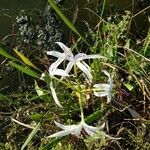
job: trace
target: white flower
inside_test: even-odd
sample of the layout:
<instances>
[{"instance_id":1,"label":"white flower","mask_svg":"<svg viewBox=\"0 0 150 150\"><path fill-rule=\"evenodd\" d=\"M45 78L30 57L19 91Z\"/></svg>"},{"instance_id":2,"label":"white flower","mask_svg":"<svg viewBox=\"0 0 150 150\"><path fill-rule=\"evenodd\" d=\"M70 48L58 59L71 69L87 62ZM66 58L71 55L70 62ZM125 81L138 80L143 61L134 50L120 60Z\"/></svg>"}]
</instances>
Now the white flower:
<instances>
[{"instance_id":1,"label":"white flower","mask_svg":"<svg viewBox=\"0 0 150 150\"><path fill-rule=\"evenodd\" d=\"M69 61L65 70L66 73L69 73L74 65L76 64L80 70L84 72L89 80L91 81L93 77L92 78L91 71L91 70L89 66L84 62L83 61L83 60L88 59L102 58L106 58L97 54L93 55L88 55L84 53L80 53L74 56L72 52L71 53L71 49L67 47L67 46L60 42L56 42L61 48L64 52L62 53L55 51L48 51L47 54L58 58L57 61L56 65L57 67L65 60Z\"/></svg>"},{"instance_id":2,"label":"white flower","mask_svg":"<svg viewBox=\"0 0 150 150\"><path fill-rule=\"evenodd\" d=\"M111 99L111 95L113 83L113 81L109 73L105 70L103 70L104 74L107 75L109 79L108 80L109 83L107 84L96 84L92 87L96 88L94 90L94 95L98 97L102 97L107 96L107 103L110 103Z\"/></svg>"},{"instance_id":3,"label":"white flower","mask_svg":"<svg viewBox=\"0 0 150 150\"><path fill-rule=\"evenodd\" d=\"M48 137L48 138L57 137L61 137L71 134L76 136L79 137L79 134L80 136L82 130L84 130L88 135L93 136L97 131L101 130L105 127L105 123L103 123L101 127L98 128L98 127L89 126L88 123L87 125L83 119L82 120L78 125L64 125L59 123L55 121L54 121L57 126L63 130L63 131L58 132L53 134L49 136Z\"/></svg>"}]
</instances>

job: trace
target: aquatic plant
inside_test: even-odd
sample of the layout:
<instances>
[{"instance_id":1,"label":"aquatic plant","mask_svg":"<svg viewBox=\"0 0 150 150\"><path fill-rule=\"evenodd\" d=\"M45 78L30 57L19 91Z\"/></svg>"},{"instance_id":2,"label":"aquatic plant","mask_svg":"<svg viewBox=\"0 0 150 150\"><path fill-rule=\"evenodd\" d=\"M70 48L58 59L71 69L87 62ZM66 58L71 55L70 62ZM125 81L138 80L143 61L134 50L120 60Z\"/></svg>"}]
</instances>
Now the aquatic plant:
<instances>
[{"instance_id":1,"label":"aquatic plant","mask_svg":"<svg viewBox=\"0 0 150 150\"><path fill-rule=\"evenodd\" d=\"M53 41L53 45L59 45L56 50L52 48L41 52L44 59L36 55L27 52L21 47L17 45L15 49L10 53L6 50L0 49L0 54L5 57L0 58L2 60L1 67L5 64L15 72L9 77L16 81L16 73L20 74L19 75L20 85L16 91L4 93L2 88L0 92L1 110L0 126L2 129L0 132L0 148L5 149L37 149L41 150L56 149L86 149L90 150L95 149L149 149L149 114L148 110L150 97L149 84L150 86L149 69L149 31L144 39L133 39L129 33L130 23L132 19L132 14L124 11L124 15L119 14L117 20L105 17L105 5L106 1L104 0L102 7L101 15L97 15L99 19L96 27L92 28L88 26L89 31L85 34L86 40L69 21L56 6L55 2L51 8L55 7L57 13L70 29L76 33L78 37L75 37L73 45L69 40L67 44L72 46L69 48L59 40ZM21 89L20 86L24 87L27 85L32 87ZM25 82L26 77L28 82Z\"/></svg>"}]
</instances>

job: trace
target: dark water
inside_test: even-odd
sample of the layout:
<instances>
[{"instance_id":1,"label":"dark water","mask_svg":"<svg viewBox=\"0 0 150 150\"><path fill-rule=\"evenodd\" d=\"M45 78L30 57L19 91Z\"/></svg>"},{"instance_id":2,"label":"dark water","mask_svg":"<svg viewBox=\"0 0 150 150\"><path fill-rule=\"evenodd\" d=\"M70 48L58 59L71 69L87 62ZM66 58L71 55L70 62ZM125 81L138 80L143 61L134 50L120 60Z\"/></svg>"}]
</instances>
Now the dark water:
<instances>
[{"instance_id":1,"label":"dark water","mask_svg":"<svg viewBox=\"0 0 150 150\"><path fill-rule=\"evenodd\" d=\"M20 10L25 9L30 12L34 9L39 9L37 8L43 9L45 8L46 0L0 0L0 40L6 36L6 35L11 34L12 28L13 28L12 26L12 22L13 20Z\"/></svg>"},{"instance_id":2,"label":"dark water","mask_svg":"<svg viewBox=\"0 0 150 150\"><path fill-rule=\"evenodd\" d=\"M65 0L63 5L64 9L63 10L67 16L76 26L81 33L85 30L87 21L92 27L96 25L98 21L98 18L91 12L88 10L93 10L94 12L98 11L100 15L102 6L98 8L96 6L103 2L103 0ZM12 27L12 17L16 16L17 13L18 15L18 10L25 9L30 12L34 9L44 9L46 5L47 1L45 0L0 0L0 40L6 36L7 35L11 33ZM104 13L111 12L109 13L113 13L116 11L120 11L129 10L134 12L134 13L138 12L149 5L150 5L150 0L136 0L135 3L137 4L133 4L134 0L106 0L105 11ZM137 25L140 30L145 30L149 25L147 20L147 16L142 13L135 18L136 20L136 27ZM69 29L65 26L63 27L65 32ZM150 13L150 10L147 10L148 13ZM133 5L135 5L134 7L133 9Z\"/></svg>"}]
</instances>

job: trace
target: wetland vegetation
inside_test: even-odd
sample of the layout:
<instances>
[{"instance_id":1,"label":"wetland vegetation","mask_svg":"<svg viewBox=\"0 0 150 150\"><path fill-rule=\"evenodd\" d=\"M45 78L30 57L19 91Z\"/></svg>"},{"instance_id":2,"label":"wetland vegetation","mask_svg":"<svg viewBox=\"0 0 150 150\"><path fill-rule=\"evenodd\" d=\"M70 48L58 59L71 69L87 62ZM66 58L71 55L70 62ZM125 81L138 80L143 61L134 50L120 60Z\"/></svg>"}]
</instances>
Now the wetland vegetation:
<instances>
[{"instance_id":1,"label":"wetland vegetation","mask_svg":"<svg viewBox=\"0 0 150 150\"><path fill-rule=\"evenodd\" d=\"M111 0L55 0L41 1L33 0L30 5L30 1L20 3L16 0L11 7L7 2L8 7L4 8L2 7L0 11L0 16L5 24L0 24L1 31L0 40L0 143L0 149L5 150L64 150L131 150L146 150L150 149L150 25L150 2L147 0L125 0L127 1ZM2 6L5 4L1 2Z\"/></svg>"}]
</instances>

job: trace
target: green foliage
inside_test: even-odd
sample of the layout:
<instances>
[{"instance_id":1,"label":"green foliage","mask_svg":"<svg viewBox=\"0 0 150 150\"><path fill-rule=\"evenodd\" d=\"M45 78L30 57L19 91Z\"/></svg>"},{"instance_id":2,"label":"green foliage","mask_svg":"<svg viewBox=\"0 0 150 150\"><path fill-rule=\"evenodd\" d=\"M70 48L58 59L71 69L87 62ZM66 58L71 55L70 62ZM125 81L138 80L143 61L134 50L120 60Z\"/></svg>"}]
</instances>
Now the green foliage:
<instances>
[{"instance_id":1,"label":"green foliage","mask_svg":"<svg viewBox=\"0 0 150 150\"><path fill-rule=\"evenodd\" d=\"M9 64L20 71L26 74L35 78L39 78L39 74L36 72L27 67L20 65L17 64L11 61L10 62Z\"/></svg>"},{"instance_id":2,"label":"green foliage","mask_svg":"<svg viewBox=\"0 0 150 150\"><path fill-rule=\"evenodd\" d=\"M0 54L7 58L11 59L16 61L17 59L12 56L5 51L1 48L0 49Z\"/></svg>"},{"instance_id":3,"label":"green foliage","mask_svg":"<svg viewBox=\"0 0 150 150\"><path fill-rule=\"evenodd\" d=\"M146 57L150 57L150 31L149 29L147 36L144 41L143 46L141 51L144 56Z\"/></svg>"},{"instance_id":4,"label":"green foliage","mask_svg":"<svg viewBox=\"0 0 150 150\"><path fill-rule=\"evenodd\" d=\"M149 31L146 38L140 41L141 45L133 42L130 38L128 30L131 15L128 11L124 16L118 21L101 22L98 27L90 31L88 34L94 44L90 46L70 21L66 17L58 7L52 0L49 0L49 2L56 12L69 28L73 31L88 45L86 48L91 50L90 53L99 53L109 59L107 60L97 60L91 61L92 73L94 79L94 83L98 82L101 83L107 80L101 72L102 69L106 69L113 74L113 86L112 103L107 106L105 98L95 98L92 94L92 90L89 84L83 80L82 74L76 70L78 74L77 78L71 77L76 83L85 85L88 90L84 93L82 93L82 98L89 97L82 103L85 116L85 122L94 125L100 126L102 121L107 122L107 128L104 129L107 133L115 137L122 137L122 139L117 141L116 140L110 141L105 139L100 131L96 137L87 138L87 135L83 132L81 138L74 137L72 134L65 138L47 139L47 136L58 131L58 128L52 123L56 119L65 124L71 124L78 123L80 120L79 97L81 89L74 92L72 91L77 88L67 79L63 80L56 79L54 82L55 88L61 103L64 106L63 109L56 107L52 98L49 87L51 80L48 73L43 70L46 76L44 81L39 81L40 74L33 69L38 70L32 62L25 56L16 50L15 51L21 60L19 60L12 56L2 49L0 49L0 54L10 60L9 64L13 67L31 77L37 80L33 84L33 89L30 91L22 91L25 93L9 94L11 95L0 94L1 108L10 112L12 112L15 117L22 122L30 124L34 121L40 122L36 126L31 133L23 127L15 124L6 119L0 119L0 123L2 128L0 136L0 140L9 141L7 142L0 142L0 148L5 149L12 149L16 150L21 148L21 150L26 149L36 149L43 150L54 149L58 150L65 149L90 149L139 149L149 149L150 145L148 141L148 135L149 121L147 116L149 116L148 105L150 98L150 70L149 66L150 64L149 55L150 33ZM107 1L104 0L101 15L101 17L104 16L105 2ZM136 119L133 114L139 114ZM133 111L129 111L128 107L131 107ZM5 140L1 138L5 136Z\"/></svg>"},{"instance_id":5,"label":"green foliage","mask_svg":"<svg viewBox=\"0 0 150 150\"><path fill-rule=\"evenodd\" d=\"M34 128L30 135L28 137L23 145L22 144L21 150L24 150L26 146L27 146L30 141L31 143L32 138L33 138L40 128L40 123L38 123Z\"/></svg>"},{"instance_id":6,"label":"green foliage","mask_svg":"<svg viewBox=\"0 0 150 150\"><path fill-rule=\"evenodd\" d=\"M56 12L66 25L80 37L89 47L90 45L85 39L84 37L83 39L83 37L78 31L71 21L68 20L68 19L59 8L55 3L53 0L48 0L51 5Z\"/></svg>"},{"instance_id":7,"label":"green foliage","mask_svg":"<svg viewBox=\"0 0 150 150\"><path fill-rule=\"evenodd\" d=\"M32 67L36 68L34 64L26 57L16 49L14 49L15 53L19 56L24 63Z\"/></svg>"}]
</instances>

